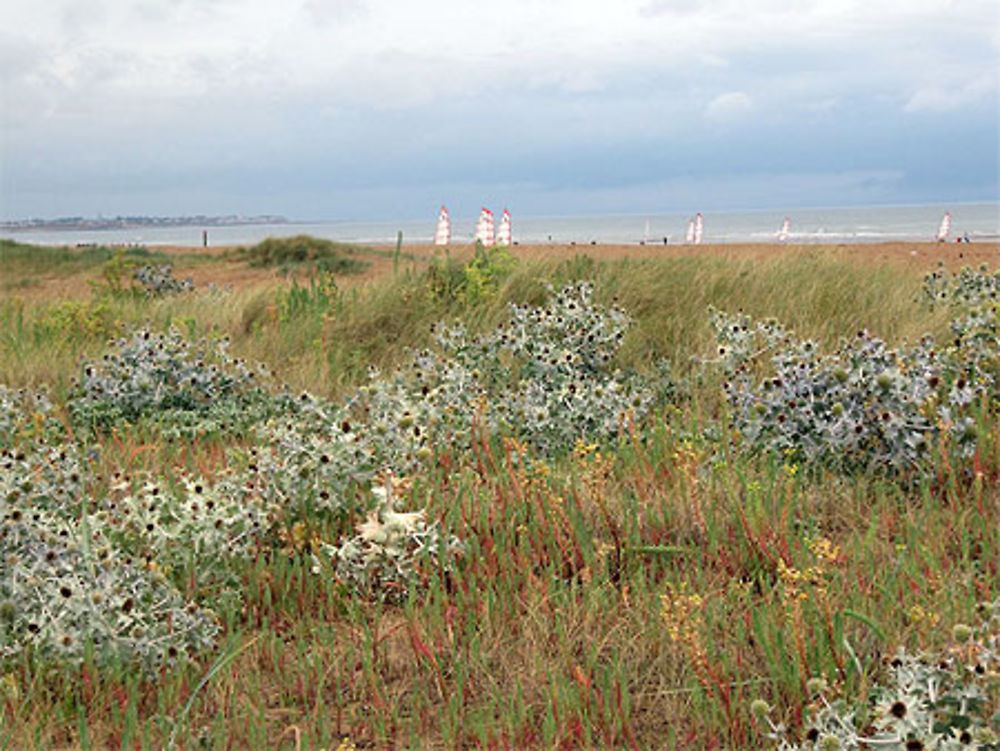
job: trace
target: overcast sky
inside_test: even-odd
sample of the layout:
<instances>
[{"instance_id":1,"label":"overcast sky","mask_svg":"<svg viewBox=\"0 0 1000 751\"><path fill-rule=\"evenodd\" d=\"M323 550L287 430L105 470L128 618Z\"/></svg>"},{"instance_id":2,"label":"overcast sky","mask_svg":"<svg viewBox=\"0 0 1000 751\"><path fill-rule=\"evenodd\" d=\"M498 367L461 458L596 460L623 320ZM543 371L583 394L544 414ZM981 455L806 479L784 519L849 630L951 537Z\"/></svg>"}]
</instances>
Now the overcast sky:
<instances>
[{"instance_id":1,"label":"overcast sky","mask_svg":"<svg viewBox=\"0 0 1000 751\"><path fill-rule=\"evenodd\" d=\"M279 213L295 219L403 219L434 215L443 202L459 215L473 215L481 205L507 206L523 215L675 211L998 200L1000 2L989 0L515 0L485 3L468 0L3 0L0 4L1 148L0 219L77 215Z\"/></svg>"}]
</instances>

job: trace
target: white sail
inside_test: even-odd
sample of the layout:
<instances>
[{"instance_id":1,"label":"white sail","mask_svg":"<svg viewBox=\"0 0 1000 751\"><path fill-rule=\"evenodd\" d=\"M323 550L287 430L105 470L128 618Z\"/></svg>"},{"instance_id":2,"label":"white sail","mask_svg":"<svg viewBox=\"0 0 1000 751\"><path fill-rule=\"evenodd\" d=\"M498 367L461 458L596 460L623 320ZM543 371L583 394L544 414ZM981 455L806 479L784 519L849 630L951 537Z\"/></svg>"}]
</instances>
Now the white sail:
<instances>
[{"instance_id":1,"label":"white sail","mask_svg":"<svg viewBox=\"0 0 1000 751\"><path fill-rule=\"evenodd\" d=\"M695 233L695 220L693 217L689 222L686 235L686 242L690 244L694 243Z\"/></svg>"},{"instance_id":2,"label":"white sail","mask_svg":"<svg viewBox=\"0 0 1000 751\"><path fill-rule=\"evenodd\" d=\"M785 217L781 227L778 234L778 239L780 242L784 242L788 240L790 235L790 217Z\"/></svg>"},{"instance_id":3,"label":"white sail","mask_svg":"<svg viewBox=\"0 0 1000 751\"><path fill-rule=\"evenodd\" d=\"M951 216L949 212L946 212L943 217L937 233L937 240L942 242L946 240L950 232Z\"/></svg>"},{"instance_id":4,"label":"white sail","mask_svg":"<svg viewBox=\"0 0 1000 751\"><path fill-rule=\"evenodd\" d=\"M451 233L450 216L447 208L442 205L439 215L434 240L434 244L440 246L445 246L450 244Z\"/></svg>"},{"instance_id":5,"label":"white sail","mask_svg":"<svg viewBox=\"0 0 1000 751\"><path fill-rule=\"evenodd\" d=\"M494 218L492 212L486 208L482 208L480 216L476 226L475 240L482 243L485 246L493 246L495 242L494 233Z\"/></svg>"},{"instance_id":6,"label":"white sail","mask_svg":"<svg viewBox=\"0 0 1000 751\"><path fill-rule=\"evenodd\" d=\"M512 235L511 216L509 210L505 208L503 211L498 231L496 237L496 244L502 246L510 246L512 243Z\"/></svg>"},{"instance_id":7,"label":"white sail","mask_svg":"<svg viewBox=\"0 0 1000 751\"><path fill-rule=\"evenodd\" d=\"M703 236L703 215L699 212L695 218L694 225L693 240L694 244L700 244Z\"/></svg>"}]
</instances>

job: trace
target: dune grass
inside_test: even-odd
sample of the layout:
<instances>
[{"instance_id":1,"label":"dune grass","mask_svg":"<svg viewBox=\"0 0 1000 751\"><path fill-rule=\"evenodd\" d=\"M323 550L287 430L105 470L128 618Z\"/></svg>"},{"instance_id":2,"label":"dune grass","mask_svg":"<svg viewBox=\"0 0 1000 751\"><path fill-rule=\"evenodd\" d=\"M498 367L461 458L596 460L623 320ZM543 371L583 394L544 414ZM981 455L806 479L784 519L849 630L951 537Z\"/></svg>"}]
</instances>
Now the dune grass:
<instances>
[{"instance_id":1,"label":"dune grass","mask_svg":"<svg viewBox=\"0 0 1000 751\"><path fill-rule=\"evenodd\" d=\"M883 475L806 471L780 457L743 454L728 427L717 381L701 377L692 358L713 355L707 307L777 318L828 351L863 327L894 343L947 332L948 311L919 305L920 275L891 267L858 268L820 251L762 261L694 257L598 263L584 256L561 262L521 261L490 296L475 301L434 291L427 274L413 269L362 287L338 289L335 277L316 275L264 292L80 301L77 311L7 299L0 306L0 384L51 387L58 400L67 393L79 357L98 359L115 330L144 325L157 332L174 325L188 336L229 336L234 355L264 363L290 388L341 400L367 379L369 365L386 372L408 364L411 349L429 345L433 323L461 318L472 331L489 331L506 319L508 303L539 304L549 284L592 279L599 304L618 304L635 319L614 364L650 375L665 357L684 393L638 424L623 422L618 439L545 457L516 441L481 434L467 454L441 444L408 482L405 500L466 543L457 569L424 571L424 586L393 605L354 594L316 560L317 541L333 541L357 520L303 517L236 569L235 598L197 590L198 561L169 575L215 607L221 631L216 652L147 680L128 669L52 665L27 654L0 674L0 748L633 748L768 748L765 723L750 710L756 698L773 707L772 718L800 734L814 695L806 683L821 676L830 697L866 703L897 647L934 652L956 648L951 627L976 621L978 603L1000 597L1000 425L988 406L978 415L979 447L973 463L943 443L922 474L905 482ZM176 479L181 470L222 477L228 468L226 435L168 442L153 427L127 427L96 439L101 449L97 485L118 470Z\"/></svg>"},{"instance_id":2,"label":"dune grass","mask_svg":"<svg viewBox=\"0 0 1000 751\"><path fill-rule=\"evenodd\" d=\"M10 296L0 308L0 329L6 345L0 381L17 386L59 379L66 363L81 355L96 352L117 329L148 323L161 330L174 324L198 333L217 331L230 336L241 355L270 364L287 382L329 396L342 394L365 377L369 364L386 370L404 361L409 347L418 348L429 342L432 323L459 316L481 331L502 321L508 303L536 303L544 298L546 282L558 286L569 280L594 279L600 302L617 302L637 320L619 356L623 367L648 368L656 358L666 357L680 374L689 372L692 356L708 352L712 337L706 312L710 306L733 312L741 310L761 318L776 317L800 334L831 348L863 327L890 341L913 340L926 333L941 334L946 330L947 310L927 311L916 305L922 277L890 268L861 268L818 253L766 261L741 261L696 257L597 263L585 256L562 262L521 262L493 295L478 303L435 295L428 285L426 272L411 268L376 284L338 290L335 276L318 272L271 290L211 296L189 295L148 301L110 300L99 303L77 300L76 324L48 336L38 322L57 313L59 305L34 305ZM100 321L79 324L90 315Z\"/></svg>"},{"instance_id":3,"label":"dune grass","mask_svg":"<svg viewBox=\"0 0 1000 751\"><path fill-rule=\"evenodd\" d=\"M354 257L360 253L372 252L369 248L347 243L342 243L306 235L297 235L292 237L270 237L252 246L231 251L236 257L246 261L252 267L272 267L291 268L306 265L332 273L355 273L367 267L366 263Z\"/></svg>"}]
</instances>

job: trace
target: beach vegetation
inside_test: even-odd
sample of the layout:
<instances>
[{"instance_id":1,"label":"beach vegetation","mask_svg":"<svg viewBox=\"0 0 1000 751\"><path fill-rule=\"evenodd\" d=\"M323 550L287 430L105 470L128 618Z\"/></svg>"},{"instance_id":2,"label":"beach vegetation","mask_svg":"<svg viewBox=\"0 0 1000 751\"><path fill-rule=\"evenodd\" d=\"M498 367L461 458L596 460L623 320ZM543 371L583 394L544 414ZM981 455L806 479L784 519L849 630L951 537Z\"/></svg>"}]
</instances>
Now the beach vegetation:
<instances>
[{"instance_id":1,"label":"beach vegetation","mask_svg":"<svg viewBox=\"0 0 1000 751\"><path fill-rule=\"evenodd\" d=\"M250 247L240 248L235 251L235 256L255 268L278 268L288 270L304 266L308 266L324 272L343 274L357 273L367 268L368 264L355 256L368 249L348 243L342 243L302 234L289 237L270 237Z\"/></svg>"},{"instance_id":2,"label":"beach vegetation","mask_svg":"<svg viewBox=\"0 0 1000 751\"><path fill-rule=\"evenodd\" d=\"M91 283L93 293L95 297L141 297L170 295L193 290L194 286L191 277L182 280L174 279L172 261L157 265L150 264L146 253L138 254L123 249L118 251L104 263L101 269L101 281Z\"/></svg>"},{"instance_id":3,"label":"beach vegetation","mask_svg":"<svg viewBox=\"0 0 1000 751\"><path fill-rule=\"evenodd\" d=\"M247 291L200 287L181 294L97 295L68 306L9 297L0 308L0 644L0 745L16 748L108 747L389 748L995 748L1000 727L1000 572L997 308L977 297L931 308L920 301L925 277L900 267L859 268L817 251L764 262L706 256L622 261L509 259L484 250L470 258L402 269L357 287L322 270Z\"/></svg>"},{"instance_id":4,"label":"beach vegetation","mask_svg":"<svg viewBox=\"0 0 1000 751\"><path fill-rule=\"evenodd\" d=\"M99 245L91 245L80 247L38 245L19 242L7 239L0 239L0 266L6 272L50 276L63 276L94 268L106 263L118 254L131 259L153 261L162 256L143 247L115 248Z\"/></svg>"},{"instance_id":5,"label":"beach vegetation","mask_svg":"<svg viewBox=\"0 0 1000 751\"><path fill-rule=\"evenodd\" d=\"M430 294L435 298L447 301L460 301L475 305L495 297L501 285L513 271L517 261L507 248L500 246L484 247L481 243L477 243L473 257L465 262L453 258L447 253L437 253L425 274L426 281Z\"/></svg>"},{"instance_id":6,"label":"beach vegetation","mask_svg":"<svg viewBox=\"0 0 1000 751\"><path fill-rule=\"evenodd\" d=\"M930 307L939 306L968 306L1000 300L1000 271L991 272L987 264L983 264L975 269L965 265L954 275L942 264L924 277L921 300Z\"/></svg>"}]
</instances>

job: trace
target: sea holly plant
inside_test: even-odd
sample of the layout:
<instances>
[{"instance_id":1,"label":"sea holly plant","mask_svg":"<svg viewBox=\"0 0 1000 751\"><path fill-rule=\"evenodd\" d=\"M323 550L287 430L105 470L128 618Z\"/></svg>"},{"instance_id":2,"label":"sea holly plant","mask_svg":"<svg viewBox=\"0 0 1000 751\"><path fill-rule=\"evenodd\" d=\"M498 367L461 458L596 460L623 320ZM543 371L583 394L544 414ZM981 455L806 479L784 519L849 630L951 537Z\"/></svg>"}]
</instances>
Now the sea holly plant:
<instances>
[{"instance_id":1,"label":"sea holly plant","mask_svg":"<svg viewBox=\"0 0 1000 751\"><path fill-rule=\"evenodd\" d=\"M425 510L397 511L395 493L399 493L390 476L385 482L374 487L372 493L376 500L375 507L358 526L355 535L337 545L321 544L315 559L315 570L321 572L325 563L331 565L336 579L354 594L397 603L426 582L431 573L443 574L452 569L464 546L456 536L443 534L439 522L428 522Z\"/></svg>"},{"instance_id":2,"label":"sea holly plant","mask_svg":"<svg viewBox=\"0 0 1000 751\"><path fill-rule=\"evenodd\" d=\"M913 655L902 649L887 663L885 677L872 688L868 703L849 702L844 696L834 697L822 678L810 679L809 687L813 700L807 710L803 739L798 744L789 739L786 728L771 718L772 710L764 700L756 699L750 709L778 751L812 751L872 749L957 751L973 748L985 751L1000 749L1000 712L996 712L1000 695L1000 604L999 600L979 605L982 619L976 628L960 623L952 629L952 644L941 653Z\"/></svg>"},{"instance_id":3,"label":"sea holly plant","mask_svg":"<svg viewBox=\"0 0 1000 751\"><path fill-rule=\"evenodd\" d=\"M8 508L0 548L6 566L0 581L0 662L8 663L29 653L41 659L55 659L62 663L79 663L89 652L98 664L119 665L137 663L150 670L194 656L213 647L217 626L211 613L186 600L165 578L136 560L122 561L107 547L92 548L84 530L71 531L61 519L46 512L19 515Z\"/></svg>"},{"instance_id":4,"label":"sea holly plant","mask_svg":"<svg viewBox=\"0 0 1000 751\"><path fill-rule=\"evenodd\" d=\"M421 466L434 454L434 447L450 445L458 449L468 446L471 425L481 411L477 403L486 395L474 375L457 364L427 351L414 354L410 369L386 375L374 370L370 374L370 379L345 404L345 419L353 426L372 461L378 467L406 475Z\"/></svg>"},{"instance_id":5,"label":"sea holly plant","mask_svg":"<svg viewBox=\"0 0 1000 751\"><path fill-rule=\"evenodd\" d=\"M931 307L938 306L972 306L1000 300L1000 271L990 273L986 263L975 269L966 266L960 269L957 275L953 275L941 264L938 269L926 275L923 281L922 300Z\"/></svg>"},{"instance_id":6,"label":"sea holly plant","mask_svg":"<svg viewBox=\"0 0 1000 751\"><path fill-rule=\"evenodd\" d=\"M172 328L163 335L142 328L114 342L112 350L96 363L84 362L80 376L74 382L68 401L69 411L78 425L100 429L149 418L178 434L191 435L227 428L237 430L251 426L272 412L291 406L293 401L273 398L264 387L269 381L269 372L262 366L253 366L228 354L228 341L223 338L202 339L192 342L185 339L178 330Z\"/></svg>"},{"instance_id":7,"label":"sea holly plant","mask_svg":"<svg viewBox=\"0 0 1000 751\"><path fill-rule=\"evenodd\" d=\"M511 305L509 320L491 333L475 337L460 324L434 326L435 347L415 353L409 367L388 375L373 370L370 380L345 404L345 419L358 431L376 466L406 473L425 463L437 447L469 448L473 433L514 435L546 455L569 452L578 439L609 440L618 435L627 419L642 419L653 400L653 392L642 378L613 370L613 359L631 322L622 310L595 305L591 284L574 284L557 292L550 288L551 300L541 307Z\"/></svg>"},{"instance_id":8,"label":"sea holly plant","mask_svg":"<svg viewBox=\"0 0 1000 751\"><path fill-rule=\"evenodd\" d=\"M79 515L80 500L84 493L88 475L88 463L74 444L59 444L54 446L42 446L4 449L0 454L0 503L5 504L4 509L14 515L8 517L17 522L14 516L29 515L37 511L50 512L70 521Z\"/></svg>"},{"instance_id":9,"label":"sea holly plant","mask_svg":"<svg viewBox=\"0 0 1000 751\"><path fill-rule=\"evenodd\" d=\"M849 471L878 469L901 474L918 468L929 456L931 447L944 438L967 457L975 450L977 431L972 413L978 399L997 399L996 368L1000 354L997 305L977 308L952 323L953 343L939 348L929 336L912 345L894 348L864 330L831 354L822 355L816 342L799 340L775 323L755 323L745 315L712 314L720 354L714 362L726 373L725 394L732 410L732 422L749 450L775 452L795 462L816 463Z\"/></svg>"},{"instance_id":10,"label":"sea holly plant","mask_svg":"<svg viewBox=\"0 0 1000 751\"><path fill-rule=\"evenodd\" d=\"M7 663L27 655L63 663L78 663L89 653L98 664L140 664L149 670L196 654L213 646L217 627L212 613L183 598L153 557L134 554L117 544L115 520L105 520L87 513L93 502L88 493L89 476L87 462L71 444L23 450L6 450L0 458L0 616L0 662Z\"/></svg>"},{"instance_id":11,"label":"sea holly plant","mask_svg":"<svg viewBox=\"0 0 1000 751\"><path fill-rule=\"evenodd\" d=\"M58 418L53 405L46 393L27 389L14 390L0 385L0 448L8 448L18 444L47 436L56 436L65 431Z\"/></svg>"},{"instance_id":12,"label":"sea holly plant","mask_svg":"<svg viewBox=\"0 0 1000 751\"><path fill-rule=\"evenodd\" d=\"M369 482L374 473L374 463L364 434L355 431L346 419L319 422L310 430L301 420L269 423L261 432L261 439L256 446L239 450L238 460L244 468L247 484L270 508L282 508L284 514L296 517L317 512L344 516L354 510L355 487Z\"/></svg>"},{"instance_id":13,"label":"sea holly plant","mask_svg":"<svg viewBox=\"0 0 1000 751\"><path fill-rule=\"evenodd\" d=\"M197 476L183 476L174 484L147 477L122 480L113 484L106 496L91 504L93 509L86 519L91 530L100 530L117 551L135 558L155 563L155 568L166 573L192 566L202 580L214 572L225 577L231 561L245 559L265 544L265 538L279 519L282 509L270 503L237 472L210 480Z\"/></svg>"},{"instance_id":14,"label":"sea holly plant","mask_svg":"<svg viewBox=\"0 0 1000 751\"><path fill-rule=\"evenodd\" d=\"M192 291L195 287L192 278L188 277L182 280L176 279L173 275L172 265L166 264L161 266L145 265L136 269L133 274L133 278L141 284L146 295L158 297Z\"/></svg>"},{"instance_id":15,"label":"sea holly plant","mask_svg":"<svg viewBox=\"0 0 1000 751\"><path fill-rule=\"evenodd\" d=\"M437 326L434 335L443 355L473 377L492 410L487 420L505 432L517 434L546 454L570 451L578 438L609 440L618 434L627 418L641 419L649 409L655 395L646 382L634 374L623 374L613 368L613 362L632 320L622 309L596 305L592 283L575 283L557 291L549 286L550 301L543 307L510 305L509 320L488 336L471 338L461 326Z\"/></svg>"}]
</instances>

